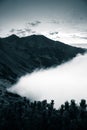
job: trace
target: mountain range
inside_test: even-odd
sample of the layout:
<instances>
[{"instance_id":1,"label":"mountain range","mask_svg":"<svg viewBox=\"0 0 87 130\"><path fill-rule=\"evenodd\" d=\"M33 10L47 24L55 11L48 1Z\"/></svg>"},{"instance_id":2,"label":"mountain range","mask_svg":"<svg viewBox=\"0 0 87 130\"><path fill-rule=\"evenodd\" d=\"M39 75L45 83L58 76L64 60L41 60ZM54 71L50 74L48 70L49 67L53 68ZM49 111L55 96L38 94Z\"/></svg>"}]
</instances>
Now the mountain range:
<instances>
[{"instance_id":1,"label":"mountain range","mask_svg":"<svg viewBox=\"0 0 87 130\"><path fill-rule=\"evenodd\" d=\"M52 67L59 65L69 60L70 60L75 57L78 53L83 54L84 54L86 50L84 49L71 46L58 41L54 41L42 35L33 35L25 37L20 38L14 34L10 36L5 38L0 38L0 76L1 80L3 78L7 80L10 80L11 82L15 82L17 78L22 76L23 75L27 73L31 73L33 71L38 68L38 69Z\"/></svg>"}]
</instances>

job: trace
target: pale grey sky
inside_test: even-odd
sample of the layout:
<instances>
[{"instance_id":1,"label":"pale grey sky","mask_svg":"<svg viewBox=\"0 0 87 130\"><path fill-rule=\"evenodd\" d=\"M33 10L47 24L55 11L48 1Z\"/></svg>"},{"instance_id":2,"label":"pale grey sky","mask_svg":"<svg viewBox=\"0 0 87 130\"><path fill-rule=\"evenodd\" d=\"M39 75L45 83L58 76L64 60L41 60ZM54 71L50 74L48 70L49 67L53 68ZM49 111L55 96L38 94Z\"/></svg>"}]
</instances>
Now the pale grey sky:
<instances>
[{"instance_id":1,"label":"pale grey sky","mask_svg":"<svg viewBox=\"0 0 87 130\"><path fill-rule=\"evenodd\" d=\"M59 40L68 43L87 43L87 1L85 0L0 0L0 37L5 37L5 36L13 34L13 33L18 35L20 36L24 36L34 34L42 34L46 36L55 40Z\"/></svg>"}]
</instances>

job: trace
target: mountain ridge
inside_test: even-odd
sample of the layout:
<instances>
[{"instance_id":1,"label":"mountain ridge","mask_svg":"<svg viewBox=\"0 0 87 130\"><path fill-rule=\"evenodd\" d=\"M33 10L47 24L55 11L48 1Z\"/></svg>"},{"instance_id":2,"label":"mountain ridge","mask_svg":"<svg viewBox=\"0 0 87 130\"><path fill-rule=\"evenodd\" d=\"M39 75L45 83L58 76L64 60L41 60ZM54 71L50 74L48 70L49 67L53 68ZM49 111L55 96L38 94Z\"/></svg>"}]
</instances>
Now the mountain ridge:
<instances>
[{"instance_id":1,"label":"mountain ridge","mask_svg":"<svg viewBox=\"0 0 87 130\"><path fill-rule=\"evenodd\" d=\"M54 66L60 65L60 64L65 62L75 57L78 53L83 54L84 54L86 50L81 48L73 47L69 45L62 43L63 42L54 41L42 35L33 35L25 37L20 38L14 34L10 36L5 38L1 38L0 41L0 58L1 56L0 65L0 77L3 78L13 81L25 74L27 73L31 73L33 71L38 68L38 69L43 68L48 68Z\"/></svg>"}]
</instances>

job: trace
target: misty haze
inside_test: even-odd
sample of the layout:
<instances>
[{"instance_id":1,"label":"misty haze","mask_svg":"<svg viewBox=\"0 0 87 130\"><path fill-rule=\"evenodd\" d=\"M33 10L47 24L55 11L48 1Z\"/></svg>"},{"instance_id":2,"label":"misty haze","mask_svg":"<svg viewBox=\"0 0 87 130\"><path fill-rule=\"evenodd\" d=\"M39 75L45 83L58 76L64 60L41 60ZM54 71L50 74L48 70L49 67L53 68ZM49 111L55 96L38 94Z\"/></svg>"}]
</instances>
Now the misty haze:
<instances>
[{"instance_id":1,"label":"misty haze","mask_svg":"<svg viewBox=\"0 0 87 130\"><path fill-rule=\"evenodd\" d=\"M78 102L82 99L84 98L85 100L87 97L87 54L83 55L80 55L80 54L72 60L55 68L48 69L46 70L42 70L34 71L34 72L30 74L26 74L25 76L21 77L17 83L10 88L8 88L8 91L19 94L21 96L26 97L33 100L38 100L36 101L47 99L47 100L49 103L51 99L55 100L55 107L57 107L57 108L63 103L66 101L71 101L69 100L74 99Z\"/></svg>"}]
</instances>

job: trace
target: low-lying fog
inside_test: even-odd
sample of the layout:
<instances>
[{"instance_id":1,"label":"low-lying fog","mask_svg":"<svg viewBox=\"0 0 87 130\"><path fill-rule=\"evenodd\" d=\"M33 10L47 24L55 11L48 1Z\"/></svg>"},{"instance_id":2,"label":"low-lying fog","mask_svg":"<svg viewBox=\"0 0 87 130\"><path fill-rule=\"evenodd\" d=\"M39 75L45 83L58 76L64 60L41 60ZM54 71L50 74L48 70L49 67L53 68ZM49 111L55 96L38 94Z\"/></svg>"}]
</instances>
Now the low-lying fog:
<instances>
[{"instance_id":1,"label":"low-lying fog","mask_svg":"<svg viewBox=\"0 0 87 130\"><path fill-rule=\"evenodd\" d=\"M53 68L46 70L42 70L36 71L31 74L28 74L20 78L17 84L16 84L10 88L8 88L8 91L19 94L20 95L24 97L24 96L33 100L42 100L47 99L49 103L51 99L55 100L55 107L58 107L66 101L68 100L69 102L71 99L75 99L78 103L80 100L81 99L87 99L87 54L83 55L79 55L75 58L69 62L66 63L59 66L55 68Z\"/></svg>"}]
</instances>

